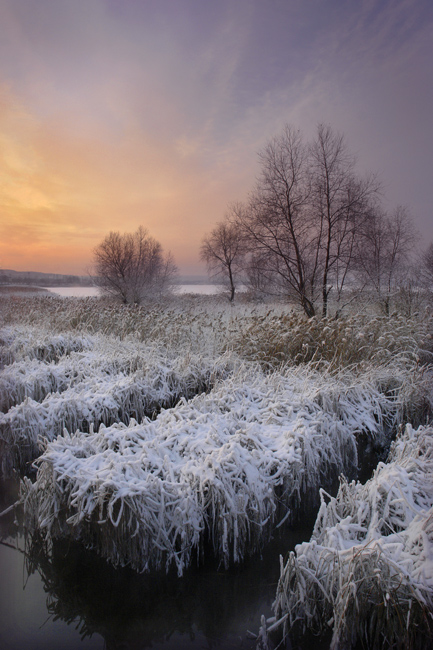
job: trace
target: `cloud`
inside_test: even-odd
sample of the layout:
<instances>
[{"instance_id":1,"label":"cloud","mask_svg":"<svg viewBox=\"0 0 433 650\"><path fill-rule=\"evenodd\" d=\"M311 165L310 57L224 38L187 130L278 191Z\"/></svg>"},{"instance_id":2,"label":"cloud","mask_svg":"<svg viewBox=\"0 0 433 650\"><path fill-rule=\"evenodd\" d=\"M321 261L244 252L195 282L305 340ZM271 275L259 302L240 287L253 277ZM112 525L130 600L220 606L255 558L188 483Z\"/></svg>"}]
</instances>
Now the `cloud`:
<instances>
[{"instance_id":1,"label":"cloud","mask_svg":"<svg viewBox=\"0 0 433 650\"><path fill-rule=\"evenodd\" d=\"M134 1L121 3L114 0L40 0L36 6L33 0L3 0L0 6L0 201L2 209L0 264L25 264L24 252L40 270L59 271L58 265L78 273L90 262L92 249L109 230L133 230L142 222L185 269L200 268L198 254L201 238L223 215L229 202L245 199L257 173L257 151L289 121L311 136L317 123L324 120L346 134L350 145L358 152L361 166L384 173L392 202L411 204L428 232L427 213L432 200L428 172L431 168L431 4L423 0L362 0L355 5L333 0L328 3L312 0L308 3L249 0L204 3L200 0Z\"/></svg>"},{"instance_id":2,"label":"cloud","mask_svg":"<svg viewBox=\"0 0 433 650\"><path fill-rule=\"evenodd\" d=\"M68 120L44 121L30 114L12 93L3 88L2 97L3 110L0 119L0 139L5 145L0 163L0 173L4 181L0 197L3 214L1 229L0 259L3 266L13 267L19 241L24 251L41 250L41 243L52 246L52 252L46 249L38 265L52 271L59 261L58 250L63 250L62 266L72 272L80 273L90 260L93 247L111 230L131 231L143 223L166 249L171 250L179 264L191 267L198 263L198 251L201 238L212 223L220 218L243 174L231 164L229 153L223 170L218 157L212 158L203 144L187 145L153 136L134 121L128 125L124 122L123 134L111 139L105 130L95 133L68 128Z\"/></svg>"}]
</instances>

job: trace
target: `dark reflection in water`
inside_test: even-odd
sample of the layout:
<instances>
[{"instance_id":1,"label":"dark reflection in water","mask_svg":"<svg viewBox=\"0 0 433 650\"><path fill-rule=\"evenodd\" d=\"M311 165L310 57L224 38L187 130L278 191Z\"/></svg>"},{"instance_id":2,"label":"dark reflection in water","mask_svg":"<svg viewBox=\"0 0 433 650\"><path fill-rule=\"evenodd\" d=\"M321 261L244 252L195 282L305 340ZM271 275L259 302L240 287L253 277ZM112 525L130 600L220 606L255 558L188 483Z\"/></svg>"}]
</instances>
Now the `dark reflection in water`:
<instances>
[{"instance_id":1,"label":"dark reflection in water","mask_svg":"<svg viewBox=\"0 0 433 650\"><path fill-rule=\"evenodd\" d=\"M116 569L77 543L58 540L49 552L38 540L26 541L14 522L14 513L0 518L0 533L3 541L0 547L1 584L0 589L0 647L10 650L27 649L134 650L149 648L165 650L228 649L235 648L254 649L257 642L248 635L248 630L258 633L261 615L269 616L279 574L279 553L285 555L296 543L310 538L313 521L311 515L296 528L273 540L262 555L250 558L240 567L225 572L210 562L200 567L192 567L181 580L173 573L139 574L127 568ZM16 483L1 484L0 511L15 499Z\"/></svg>"}]
</instances>

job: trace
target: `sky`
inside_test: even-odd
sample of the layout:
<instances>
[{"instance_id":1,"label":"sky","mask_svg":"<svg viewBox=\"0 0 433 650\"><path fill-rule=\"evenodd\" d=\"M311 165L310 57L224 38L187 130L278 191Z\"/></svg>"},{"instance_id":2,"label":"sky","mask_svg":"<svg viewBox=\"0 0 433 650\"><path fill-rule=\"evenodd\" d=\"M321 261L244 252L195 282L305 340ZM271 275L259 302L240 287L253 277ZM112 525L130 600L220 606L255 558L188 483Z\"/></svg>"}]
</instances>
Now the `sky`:
<instances>
[{"instance_id":1,"label":"sky","mask_svg":"<svg viewBox=\"0 0 433 650\"><path fill-rule=\"evenodd\" d=\"M359 173L377 172L382 182L384 207L408 206L426 247L433 239L433 1L421 0L0 0L0 268L84 275L90 272L94 249L110 231L131 232L142 224L173 256L181 274L201 274L205 270L198 256L202 239L225 215L231 203L246 200L259 173L258 151L288 123L300 129L309 140L321 122L344 134L350 150L356 155Z\"/></svg>"}]
</instances>

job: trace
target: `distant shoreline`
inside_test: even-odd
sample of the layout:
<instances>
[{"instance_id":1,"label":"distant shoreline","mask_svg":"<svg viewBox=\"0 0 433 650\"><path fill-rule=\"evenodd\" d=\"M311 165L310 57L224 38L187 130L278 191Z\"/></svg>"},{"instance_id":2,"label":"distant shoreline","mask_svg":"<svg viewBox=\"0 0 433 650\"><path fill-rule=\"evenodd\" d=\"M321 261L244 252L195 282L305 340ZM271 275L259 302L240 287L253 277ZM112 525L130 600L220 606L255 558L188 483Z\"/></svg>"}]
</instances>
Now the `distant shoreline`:
<instances>
[{"instance_id":1,"label":"distant shoreline","mask_svg":"<svg viewBox=\"0 0 433 650\"><path fill-rule=\"evenodd\" d=\"M0 284L0 295L25 294L35 294L33 293L41 294L50 295L50 291L41 287L33 285L26 285Z\"/></svg>"}]
</instances>

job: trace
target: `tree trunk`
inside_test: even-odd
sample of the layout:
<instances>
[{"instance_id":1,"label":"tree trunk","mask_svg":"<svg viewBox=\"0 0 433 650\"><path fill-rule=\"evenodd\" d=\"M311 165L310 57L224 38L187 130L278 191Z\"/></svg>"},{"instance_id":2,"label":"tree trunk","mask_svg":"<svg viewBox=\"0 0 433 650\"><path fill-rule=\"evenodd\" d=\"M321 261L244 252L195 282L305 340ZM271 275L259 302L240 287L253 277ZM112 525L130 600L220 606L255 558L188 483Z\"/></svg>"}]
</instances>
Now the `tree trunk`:
<instances>
[{"instance_id":1,"label":"tree trunk","mask_svg":"<svg viewBox=\"0 0 433 650\"><path fill-rule=\"evenodd\" d=\"M232 273L231 266L229 266L228 270L229 270L230 290L231 290L230 297L230 302L233 302L235 295L235 287L233 279L233 275Z\"/></svg>"},{"instance_id":2,"label":"tree trunk","mask_svg":"<svg viewBox=\"0 0 433 650\"><path fill-rule=\"evenodd\" d=\"M310 300L305 296L302 296L301 300L301 304L308 318L313 318L316 314L316 312L314 306Z\"/></svg>"}]
</instances>

